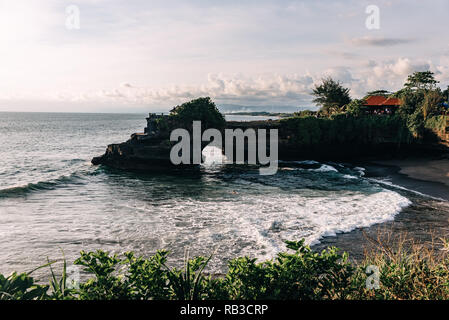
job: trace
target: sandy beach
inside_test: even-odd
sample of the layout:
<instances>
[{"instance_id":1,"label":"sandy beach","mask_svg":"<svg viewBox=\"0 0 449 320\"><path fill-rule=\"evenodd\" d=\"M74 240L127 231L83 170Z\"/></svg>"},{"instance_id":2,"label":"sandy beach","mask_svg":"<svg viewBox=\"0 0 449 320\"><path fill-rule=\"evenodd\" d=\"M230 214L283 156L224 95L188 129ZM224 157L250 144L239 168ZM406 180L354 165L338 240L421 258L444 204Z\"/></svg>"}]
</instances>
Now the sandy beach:
<instances>
[{"instance_id":1,"label":"sandy beach","mask_svg":"<svg viewBox=\"0 0 449 320\"><path fill-rule=\"evenodd\" d=\"M418 192L419 199L396 215L395 220L365 228L360 228L346 234L339 234L335 237L324 238L319 245L313 247L317 250L321 250L328 246L336 246L349 253L352 259L359 260L363 258L364 251L371 248L375 245L371 239L376 239L380 236L385 242L393 243L403 235L413 241L430 245L431 242L439 242L441 238L449 238L449 159L441 157L437 159L433 158L414 158L399 160L386 160L372 161L358 164L366 169L366 177L369 178L382 180L397 186ZM443 247L437 244L437 248Z\"/></svg>"},{"instance_id":2,"label":"sandy beach","mask_svg":"<svg viewBox=\"0 0 449 320\"><path fill-rule=\"evenodd\" d=\"M449 187L449 159L439 159L413 158L415 159L395 160L391 160L377 161L374 163L387 166L396 167L399 169L398 173L406 176L413 179L428 182L434 182L441 183L448 187ZM445 198L449 200L449 193Z\"/></svg>"}]
</instances>

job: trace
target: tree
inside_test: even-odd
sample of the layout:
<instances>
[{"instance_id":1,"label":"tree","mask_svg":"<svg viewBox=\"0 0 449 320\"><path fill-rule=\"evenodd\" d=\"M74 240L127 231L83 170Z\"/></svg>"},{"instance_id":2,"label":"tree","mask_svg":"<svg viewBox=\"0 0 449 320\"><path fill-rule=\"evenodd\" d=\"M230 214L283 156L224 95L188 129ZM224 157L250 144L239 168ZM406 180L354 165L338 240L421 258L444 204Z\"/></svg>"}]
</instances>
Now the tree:
<instances>
[{"instance_id":1,"label":"tree","mask_svg":"<svg viewBox=\"0 0 449 320\"><path fill-rule=\"evenodd\" d=\"M407 126L414 137L418 138L423 136L424 130L424 119L423 114L420 109L417 109L416 111L407 117Z\"/></svg>"},{"instance_id":2,"label":"tree","mask_svg":"<svg viewBox=\"0 0 449 320\"><path fill-rule=\"evenodd\" d=\"M297 117L309 117L314 116L316 115L316 111L306 110L302 110L298 112L296 112L293 114Z\"/></svg>"},{"instance_id":3,"label":"tree","mask_svg":"<svg viewBox=\"0 0 449 320\"><path fill-rule=\"evenodd\" d=\"M180 126L184 128L192 128L192 122L197 120L201 122L202 129L206 129L211 128L220 129L224 128L226 122L223 116L219 111L215 104L210 97L201 97L182 104L175 107L170 111L170 117Z\"/></svg>"},{"instance_id":4,"label":"tree","mask_svg":"<svg viewBox=\"0 0 449 320\"><path fill-rule=\"evenodd\" d=\"M401 106L399 110L400 114L405 115L411 115L415 113L422 113L424 120L428 116L437 113L444 98L440 88L436 87L437 81L435 80L433 71L426 71L422 72L415 72L407 77L407 81L404 86L405 87L394 94L401 99ZM416 115L414 119L419 119Z\"/></svg>"},{"instance_id":5,"label":"tree","mask_svg":"<svg viewBox=\"0 0 449 320\"><path fill-rule=\"evenodd\" d=\"M397 94L398 98L400 98L401 102L401 105L399 109L399 113L404 116L410 115L414 113L422 104L424 100L424 91L421 90L415 91L409 88L405 88L400 90Z\"/></svg>"},{"instance_id":6,"label":"tree","mask_svg":"<svg viewBox=\"0 0 449 320\"><path fill-rule=\"evenodd\" d=\"M366 97L373 96L382 96L387 97L392 94L389 91L385 90L377 90L369 92L368 92L366 96Z\"/></svg>"},{"instance_id":7,"label":"tree","mask_svg":"<svg viewBox=\"0 0 449 320\"><path fill-rule=\"evenodd\" d=\"M345 108L347 113L355 116L359 116L362 115L365 110L364 106L363 105L365 104L365 100L363 99L353 99Z\"/></svg>"},{"instance_id":8,"label":"tree","mask_svg":"<svg viewBox=\"0 0 449 320\"><path fill-rule=\"evenodd\" d=\"M423 72L415 72L411 75L408 76L407 81L404 86L407 88L414 90L426 90L426 91L435 89L436 85L439 82L434 79L434 73L430 71L425 71Z\"/></svg>"},{"instance_id":9,"label":"tree","mask_svg":"<svg viewBox=\"0 0 449 320\"><path fill-rule=\"evenodd\" d=\"M340 110L342 107L351 102L351 99L349 93L349 89L342 86L340 82L336 81L329 77L322 79L322 85L316 85L312 93L316 98L312 101L323 108L319 111L328 115L329 115Z\"/></svg>"},{"instance_id":10,"label":"tree","mask_svg":"<svg viewBox=\"0 0 449 320\"><path fill-rule=\"evenodd\" d=\"M440 109L442 105L443 100L443 96L439 90L433 90L435 91L430 91L426 93L422 106L422 110L424 118L425 119L429 116L438 114L438 112Z\"/></svg>"}]
</instances>

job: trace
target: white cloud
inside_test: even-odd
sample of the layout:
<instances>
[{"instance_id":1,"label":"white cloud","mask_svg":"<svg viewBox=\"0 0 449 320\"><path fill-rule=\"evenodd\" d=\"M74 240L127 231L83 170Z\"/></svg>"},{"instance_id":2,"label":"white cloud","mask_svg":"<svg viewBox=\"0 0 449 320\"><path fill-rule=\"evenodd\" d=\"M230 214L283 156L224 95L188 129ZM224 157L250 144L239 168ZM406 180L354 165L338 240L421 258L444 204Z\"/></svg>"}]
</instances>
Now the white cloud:
<instances>
[{"instance_id":1,"label":"white cloud","mask_svg":"<svg viewBox=\"0 0 449 320\"><path fill-rule=\"evenodd\" d=\"M152 108L167 109L177 104L202 96L209 96L220 104L233 104L259 106L313 106L311 93L314 85L320 83L323 78L329 76L351 89L351 95L355 98L364 96L366 92L378 89L393 91L400 89L404 83L408 75L415 71L431 70L437 73L437 80L444 79L449 80L449 57L441 57L440 64L407 58L399 58L395 60L378 61L370 60L356 68L344 66L329 68L321 72L307 73L303 75L293 74L265 74L252 77L241 74L228 75L221 73L208 75L206 82L195 85L181 84L162 87L139 86L129 82L125 82L113 89L91 90L76 94L70 91L54 94L48 93L43 95L48 101L65 101L77 103L94 103L129 106L131 105ZM19 96L7 96L2 98L29 100L39 98L29 94L23 94Z\"/></svg>"},{"instance_id":2,"label":"white cloud","mask_svg":"<svg viewBox=\"0 0 449 320\"><path fill-rule=\"evenodd\" d=\"M298 105L309 100L309 96L314 80L311 75L297 76L299 75L281 75L261 76L253 78L240 75L227 76L222 74L209 74L206 83L195 86L189 85L177 85L164 88L160 88L140 87L127 83L127 85L113 90L103 90L91 92L85 95L72 96L72 100L76 100L111 101L122 100L123 103L132 103L154 105L158 105L162 104L166 107L181 103L187 100L202 96L209 96L221 103L235 103L257 105L271 105L275 104L286 105Z\"/></svg>"},{"instance_id":3,"label":"white cloud","mask_svg":"<svg viewBox=\"0 0 449 320\"><path fill-rule=\"evenodd\" d=\"M448 39L445 30L447 1L439 0L435 5L416 0L406 1L378 1L381 8L382 30L373 32L365 28L365 3L357 1L244 1L169 1L81 0L72 2L80 7L81 30L71 31L65 29L65 6L72 3L55 0L30 1L20 0L3 0L0 12L0 71L0 98L6 107L13 101L30 101L29 110L33 110L33 101L55 101L68 111L67 102L81 102L92 105L92 112L98 103L121 105L125 111L130 104L168 107L195 97L208 95L221 102L248 105L310 105L312 86L328 74L350 87L352 96L361 96L367 91L379 88L395 90L401 87L408 74L414 71L430 68L445 86L449 80L449 62L446 56ZM424 44L413 39L426 39ZM396 13L407 12L405 16Z\"/></svg>"},{"instance_id":4,"label":"white cloud","mask_svg":"<svg viewBox=\"0 0 449 320\"><path fill-rule=\"evenodd\" d=\"M176 85L163 88L140 87L129 83L124 83L118 88L110 90L91 91L89 93L72 97L72 101L83 100L88 100L104 102L116 102L152 105L161 105L168 107L201 96L209 96L220 103L233 103L245 105L287 105L298 106L303 105L310 106L312 98L310 94L314 85L320 82L325 77L329 76L349 87L353 96L358 97L365 95L368 90L380 89L397 90L402 86L407 76L415 71L427 70L431 67L429 63L418 61L413 61L407 58L398 58L398 60L378 62L371 61L363 67L358 69L352 69L348 67L339 67L331 68L319 73L300 75L296 74L286 75L279 75L273 74L254 77L250 77L239 74L235 75L209 74L206 82L198 85ZM448 71L440 66L441 70Z\"/></svg>"}]
</instances>

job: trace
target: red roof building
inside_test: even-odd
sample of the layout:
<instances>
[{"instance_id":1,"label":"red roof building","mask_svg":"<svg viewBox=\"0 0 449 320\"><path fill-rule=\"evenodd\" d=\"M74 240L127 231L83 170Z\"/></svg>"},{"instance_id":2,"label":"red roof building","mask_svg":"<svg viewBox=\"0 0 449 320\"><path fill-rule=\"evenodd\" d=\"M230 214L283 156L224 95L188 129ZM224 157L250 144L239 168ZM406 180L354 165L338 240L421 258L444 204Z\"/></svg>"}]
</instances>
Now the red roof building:
<instances>
[{"instance_id":1,"label":"red roof building","mask_svg":"<svg viewBox=\"0 0 449 320\"><path fill-rule=\"evenodd\" d=\"M401 104L400 99L396 98L386 97L377 95L375 96L369 96L365 101L364 105L369 113L376 114L390 114L394 113L398 109Z\"/></svg>"}]
</instances>

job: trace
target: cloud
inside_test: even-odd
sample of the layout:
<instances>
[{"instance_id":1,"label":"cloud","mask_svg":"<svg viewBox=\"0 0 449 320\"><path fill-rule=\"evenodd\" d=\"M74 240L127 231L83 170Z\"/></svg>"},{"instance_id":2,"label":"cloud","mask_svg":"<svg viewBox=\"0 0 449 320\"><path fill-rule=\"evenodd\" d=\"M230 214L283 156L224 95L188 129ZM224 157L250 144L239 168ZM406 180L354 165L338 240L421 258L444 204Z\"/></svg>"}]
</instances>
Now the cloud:
<instances>
[{"instance_id":1,"label":"cloud","mask_svg":"<svg viewBox=\"0 0 449 320\"><path fill-rule=\"evenodd\" d=\"M213 73L208 75L206 80L195 85L179 83L175 85L161 87L145 86L139 86L129 81L123 82L115 88L98 90L94 89L77 94L70 91L53 95L49 94L45 96L48 100L53 101L127 106L127 108L133 108L166 110L173 106L192 99L203 96L209 96L219 104L229 104L274 107L281 106L309 107L313 106L311 93L314 85L320 83L323 78L329 76L351 89L351 95L355 98L364 96L368 91L379 89L395 91L401 88L408 75L416 71L430 70L435 72L438 80L449 80L448 57L441 57L439 65L432 62L402 57L397 59L379 60L369 60L356 66L343 66L328 68L320 72L297 74L267 74L252 76L241 74L233 74ZM22 95L21 97L3 97L10 99L24 99L31 100L36 97Z\"/></svg>"},{"instance_id":2,"label":"cloud","mask_svg":"<svg viewBox=\"0 0 449 320\"><path fill-rule=\"evenodd\" d=\"M389 38L379 37L366 36L362 37L352 38L350 41L351 44L355 46L366 46L383 47L387 47L411 43L416 41L416 39L406 38Z\"/></svg>"},{"instance_id":3,"label":"cloud","mask_svg":"<svg viewBox=\"0 0 449 320\"><path fill-rule=\"evenodd\" d=\"M330 68L324 71L324 76L329 77L330 77L343 83L344 84L350 84L355 81L357 80L353 78L353 76L349 67L337 67L333 68Z\"/></svg>"},{"instance_id":4,"label":"cloud","mask_svg":"<svg viewBox=\"0 0 449 320\"><path fill-rule=\"evenodd\" d=\"M357 70L356 75L356 80L351 83L351 93L354 95L363 96L366 92L379 89L385 89L391 91L395 91L401 88L409 75L417 71L424 71L428 70L437 73L441 65L436 65L431 61L425 61L418 59L413 59L401 57L401 58L380 61L370 60L364 66Z\"/></svg>"},{"instance_id":5,"label":"cloud","mask_svg":"<svg viewBox=\"0 0 449 320\"><path fill-rule=\"evenodd\" d=\"M241 75L235 75L229 76L221 74L209 74L206 83L195 86L191 85L176 85L164 88L138 87L128 83L112 90L101 90L78 96L72 98L82 100L86 99L91 100L99 100L103 102L109 100L122 100L122 102L127 102L141 104L170 106L191 99L202 96L209 96L218 102L223 103L240 103L256 105L297 105L310 101L310 93L315 79L310 75L269 75L254 77L248 77Z\"/></svg>"},{"instance_id":6,"label":"cloud","mask_svg":"<svg viewBox=\"0 0 449 320\"><path fill-rule=\"evenodd\" d=\"M435 66L436 72L436 79L439 81L448 85L449 79L449 56L447 55L440 57L440 64L437 66Z\"/></svg>"},{"instance_id":7,"label":"cloud","mask_svg":"<svg viewBox=\"0 0 449 320\"><path fill-rule=\"evenodd\" d=\"M447 39L444 26L447 1L441 0L431 4L418 0L380 0L382 33L366 30L365 25L365 4L358 1L299 0L287 1L262 0L258 1L172 1L78 0L73 2L80 7L81 30L66 30L66 6L72 2L53 0L41 0L38 4L24 0L2 0L0 4L0 25L1 81L0 99L6 99L5 108L15 100L26 101L57 101L64 111L79 109L68 107L67 101L83 101L95 111L100 100L107 105L121 105L124 111L139 104L145 106L170 106L198 96L207 95L219 102L258 105L311 105L310 89L327 74L349 86L353 96L362 95L370 89L383 88L394 90L400 88L408 73L430 67L444 86L449 80L448 61L438 56L448 52ZM29 110L43 111L29 102ZM407 12L405 16L396 13ZM425 38L426 46L421 45Z\"/></svg>"},{"instance_id":8,"label":"cloud","mask_svg":"<svg viewBox=\"0 0 449 320\"><path fill-rule=\"evenodd\" d=\"M428 70L432 67L428 62L418 61L413 62L407 58L398 58L397 60L389 62L385 62L381 64L376 64L373 68L374 74L378 77L397 76L404 77L416 71L423 71Z\"/></svg>"}]
</instances>

